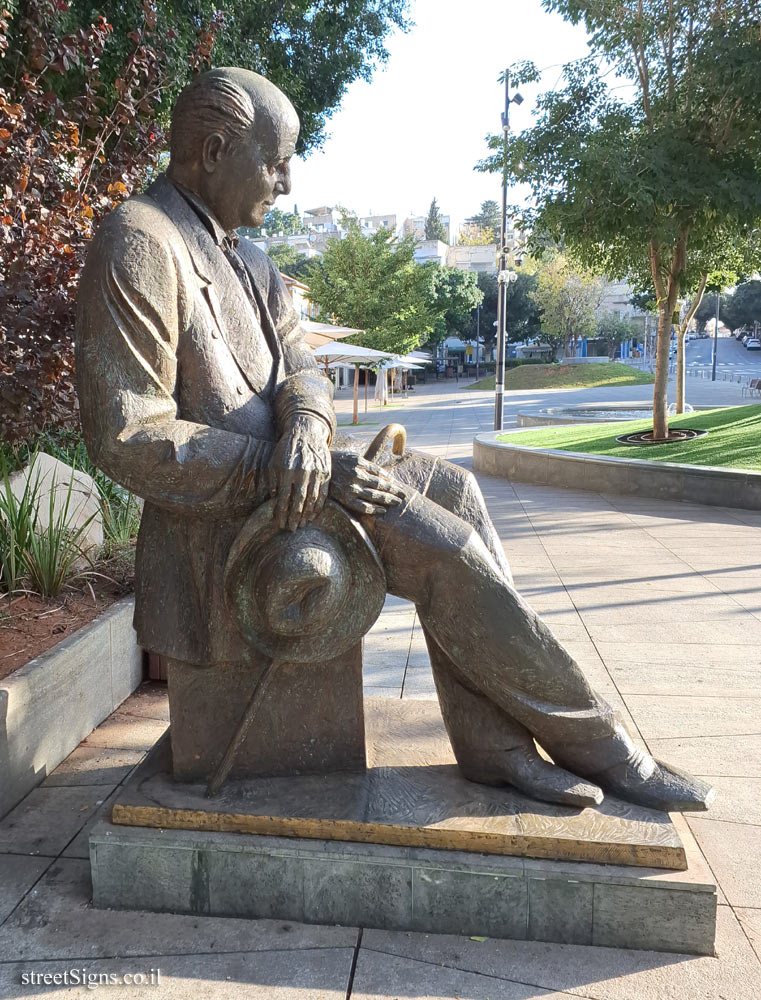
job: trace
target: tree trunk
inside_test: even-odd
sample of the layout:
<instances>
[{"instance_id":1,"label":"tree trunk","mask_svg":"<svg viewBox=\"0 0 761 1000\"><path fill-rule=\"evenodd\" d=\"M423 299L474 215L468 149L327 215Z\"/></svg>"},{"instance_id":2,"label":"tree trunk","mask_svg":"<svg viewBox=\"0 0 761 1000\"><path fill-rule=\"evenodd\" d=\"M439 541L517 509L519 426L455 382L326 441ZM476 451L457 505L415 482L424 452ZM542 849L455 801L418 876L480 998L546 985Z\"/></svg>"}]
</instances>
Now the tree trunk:
<instances>
[{"instance_id":1,"label":"tree trunk","mask_svg":"<svg viewBox=\"0 0 761 1000\"><path fill-rule=\"evenodd\" d=\"M677 331L677 351L676 374L676 413L680 414L685 412L685 391L686 387L685 382L686 374L685 355L686 329L681 324Z\"/></svg>"},{"instance_id":2,"label":"tree trunk","mask_svg":"<svg viewBox=\"0 0 761 1000\"><path fill-rule=\"evenodd\" d=\"M666 300L659 302L658 330L657 337L655 380L653 398L653 435L655 440L665 440L668 435L667 390L670 340L673 312L671 305L671 295Z\"/></svg>"},{"instance_id":3,"label":"tree trunk","mask_svg":"<svg viewBox=\"0 0 761 1000\"><path fill-rule=\"evenodd\" d=\"M680 414L685 412L686 380L685 350L687 329L702 301L707 281L707 275L703 275L696 292L679 327L677 337L677 362L676 385L676 412Z\"/></svg>"}]
</instances>

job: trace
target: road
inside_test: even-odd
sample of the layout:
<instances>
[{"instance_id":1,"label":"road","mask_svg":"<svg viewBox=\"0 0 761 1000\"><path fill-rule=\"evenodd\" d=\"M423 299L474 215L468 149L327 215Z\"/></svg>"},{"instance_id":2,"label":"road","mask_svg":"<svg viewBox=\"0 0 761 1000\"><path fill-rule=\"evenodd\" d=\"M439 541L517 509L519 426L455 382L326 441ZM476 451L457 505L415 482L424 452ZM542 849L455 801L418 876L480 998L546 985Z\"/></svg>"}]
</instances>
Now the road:
<instances>
[{"instance_id":1,"label":"road","mask_svg":"<svg viewBox=\"0 0 761 1000\"><path fill-rule=\"evenodd\" d=\"M761 351L747 351L740 342L733 337L719 337L718 342L717 369L717 378L721 381L725 376L728 380L733 374L736 380L738 377L761 378ZM686 361L688 373L702 370L710 373L712 362L713 338L690 341L686 345Z\"/></svg>"}]
</instances>

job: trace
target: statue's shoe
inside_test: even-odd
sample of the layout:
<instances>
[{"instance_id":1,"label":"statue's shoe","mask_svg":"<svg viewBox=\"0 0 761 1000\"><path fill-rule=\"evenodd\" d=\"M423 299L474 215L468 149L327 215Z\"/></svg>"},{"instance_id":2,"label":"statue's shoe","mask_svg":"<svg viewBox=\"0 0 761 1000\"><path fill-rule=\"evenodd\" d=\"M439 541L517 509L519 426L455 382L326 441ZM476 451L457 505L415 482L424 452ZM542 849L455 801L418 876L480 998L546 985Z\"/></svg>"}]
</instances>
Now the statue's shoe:
<instances>
[{"instance_id":1,"label":"statue's shoe","mask_svg":"<svg viewBox=\"0 0 761 1000\"><path fill-rule=\"evenodd\" d=\"M530 746L522 745L513 749L501 751L498 755L492 753L484 761L477 761L472 758L466 763L460 762L460 770L467 779L477 783L495 786L510 785L528 797L552 803L583 808L600 804L604 796L599 786L544 760L535 749L532 742Z\"/></svg>"},{"instance_id":2,"label":"statue's shoe","mask_svg":"<svg viewBox=\"0 0 761 1000\"><path fill-rule=\"evenodd\" d=\"M657 760L641 750L636 750L629 759L591 776L608 793L629 802L650 808L672 812L695 811L706 811L715 799L715 789L704 781L676 768Z\"/></svg>"}]
</instances>

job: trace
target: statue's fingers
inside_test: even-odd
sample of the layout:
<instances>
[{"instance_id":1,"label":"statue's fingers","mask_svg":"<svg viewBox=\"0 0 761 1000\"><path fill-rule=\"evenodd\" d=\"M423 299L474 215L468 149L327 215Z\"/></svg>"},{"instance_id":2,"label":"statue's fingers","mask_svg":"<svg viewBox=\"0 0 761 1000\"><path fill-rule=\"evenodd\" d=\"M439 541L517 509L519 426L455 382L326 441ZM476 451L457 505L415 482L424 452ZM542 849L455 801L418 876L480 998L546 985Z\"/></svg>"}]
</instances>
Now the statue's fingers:
<instances>
[{"instance_id":1,"label":"statue's fingers","mask_svg":"<svg viewBox=\"0 0 761 1000\"><path fill-rule=\"evenodd\" d=\"M302 518L303 510L309 494L309 474L302 474L294 483L292 488L286 522L285 526L287 530L294 531L298 528Z\"/></svg>"},{"instance_id":2,"label":"statue's fingers","mask_svg":"<svg viewBox=\"0 0 761 1000\"><path fill-rule=\"evenodd\" d=\"M293 473L283 470L282 475L278 477L276 490L275 493L276 501L274 513L274 518L281 530L286 528L287 524L290 507L291 496L294 484Z\"/></svg>"},{"instance_id":3,"label":"statue's fingers","mask_svg":"<svg viewBox=\"0 0 761 1000\"><path fill-rule=\"evenodd\" d=\"M385 507L391 507L400 505L403 501L399 496L380 489L362 488L357 494L357 498L366 502L370 502Z\"/></svg>"},{"instance_id":4,"label":"statue's fingers","mask_svg":"<svg viewBox=\"0 0 761 1000\"><path fill-rule=\"evenodd\" d=\"M387 512L384 506L375 505L355 498L347 501L344 505L356 513L378 516L382 516Z\"/></svg>"},{"instance_id":5,"label":"statue's fingers","mask_svg":"<svg viewBox=\"0 0 761 1000\"><path fill-rule=\"evenodd\" d=\"M299 527L302 527L312 521L319 512L319 506L321 483L322 477L317 471L313 471L310 476L307 491L307 495L303 507Z\"/></svg>"},{"instance_id":6,"label":"statue's fingers","mask_svg":"<svg viewBox=\"0 0 761 1000\"><path fill-rule=\"evenodd\" d=\"M330 477L328 476L322 478L319 484L318 499L315 505L315 516L322 512L328 497L330 489Z\"/></svg>"},{"instance_id":7,"label":"statue's fingers","mask_svg":"<svg viewBox=\"0 0 761 1000\"><path fill-rule=\"evenodd\" d=\"M358 469L356 473L356 480L361 483L373 489L380 489L386 492L402 497L405 495L404 488L390 476L384 475L378 475L368 470Z\"/></svg>"}]
</instances>

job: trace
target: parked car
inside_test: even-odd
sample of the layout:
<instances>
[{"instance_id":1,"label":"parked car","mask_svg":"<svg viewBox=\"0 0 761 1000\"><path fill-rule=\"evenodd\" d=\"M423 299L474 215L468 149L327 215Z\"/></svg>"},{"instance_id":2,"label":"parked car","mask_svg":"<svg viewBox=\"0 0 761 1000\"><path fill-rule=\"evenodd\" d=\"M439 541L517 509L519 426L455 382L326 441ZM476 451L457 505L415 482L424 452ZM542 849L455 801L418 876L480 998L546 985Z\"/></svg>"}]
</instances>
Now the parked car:
<instances>
[{"instance_id":1,"label":"parked car","mask_svg":"<svg viewBox=\"0 0 761 1000\"><path fill-rule=\"evenodd\" d=\"M745 345L746 349L751 350L761 350L761 340L754 337L747 339Z\"/></svg>"}]
</instances>

